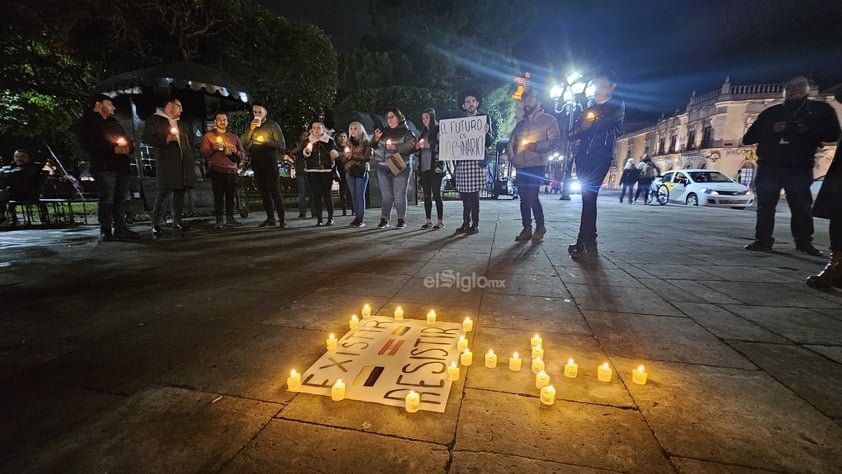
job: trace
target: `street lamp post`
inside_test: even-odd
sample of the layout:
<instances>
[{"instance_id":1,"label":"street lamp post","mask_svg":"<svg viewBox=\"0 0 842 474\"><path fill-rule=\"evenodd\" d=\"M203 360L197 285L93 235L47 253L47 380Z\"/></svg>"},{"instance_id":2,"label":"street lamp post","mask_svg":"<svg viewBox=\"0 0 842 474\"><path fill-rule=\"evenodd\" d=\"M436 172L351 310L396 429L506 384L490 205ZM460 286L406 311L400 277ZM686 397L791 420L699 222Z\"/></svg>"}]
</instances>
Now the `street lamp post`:
<instances>
[{"instance_id":1,"label":"street lamp post","mask_svg":"<svg viewBox=\"0 0 842 474\"><path fill-rule=\"evenodd\" d=\"M565 78L565 86L553 85L550 95L555 104L555 112L558 116L562 114L566 116L562 128L565 142L561 180L562 186L560 200L570 200L569 189L573 161L571 141L568 137L578 113L582 111L587 100L585 95L587 84L581 80L582 74L574 73Z\"/></svg>"}]
</instances>

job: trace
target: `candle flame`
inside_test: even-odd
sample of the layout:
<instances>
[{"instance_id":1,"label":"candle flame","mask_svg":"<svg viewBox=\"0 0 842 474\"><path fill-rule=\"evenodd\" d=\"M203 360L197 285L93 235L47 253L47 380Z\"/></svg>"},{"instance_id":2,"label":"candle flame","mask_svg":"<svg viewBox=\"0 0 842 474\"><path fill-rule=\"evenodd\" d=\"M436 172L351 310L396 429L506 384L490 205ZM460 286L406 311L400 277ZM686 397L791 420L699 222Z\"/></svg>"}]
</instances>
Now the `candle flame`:
<instances>
[{"instance_id":1,"label":"candle flame","mask_svg":"<svg viewBox=\"0 0 842 474\"><path fill-rule=\"evenodd\" d=\"M343 385L342 379L340 378L339 380L338 378L335 384L335 386L339 386Z\"/></svg>"},{"instance_id":2,"label":"candle flame","mask_svg":"<svg viewBox=\"0 0 842 474\"><path fill-rule=\"evenodd\" d=\"M460 335L459 340L460 342L465 340L465 337L462 335Z\"/></svg>"},{"instance_id":3,"label":"candle flame","mask_svg":"<svg viewBox=\"0 0 842 474\"><path fill-rule=\"evenodd\" d=\"M292 378L296 377L297 373L298 372L294 369L292 370L291 371L291 376Z\"/></svg>"},{"instance_id":4,"label":"candle flame","mask_svg":"<svg viewBox=\"0 0 842 474\"><path fill-rule=\"evenodd\" d=\"M216 142L218 143L222 143L223 140L221 136L217 136L216 138Z\"/></svg>"},{"instance_id":5,"label":"candle flame","mask_svg":"<svg viewBox=\"0 0 842 474\"><path fill-rule=\"evenodd\" d=\"M330 333L329 338L330 339L335 339L335 335L332 333Z\"/></svg>"},{"instance_id":6,"label":"candle flame","mask_svg":"<svg viewBox=\"0 0 842 474\"><path fill-rule=\"evenodd\" d=\"M602 369L607 371L609 369L609 365L606 361L602 366Z\"/></svg>"},{"instance_id":7,"label":"candle flame","mask_svg":"<svg viewBox=\"0 0 842 474\"><path fill-rule=\"evenodd\" d=\"M537 357L536 356L535 361L539 363L543 361L542 360L541 357Z\"/></svg>"},{"instance_id":8,"label":"candle flame","mask_svg":"<svg viewBox=\"0 0 842 474\"><path fill-rule=\"evenodd\" d=\"M469 348L466 348L464 352L464 354L470 354L470 352Z\"/></svg>"},{"instance_id":9,"label":"candle flame","mask_svg":"<svg viewBox=\"0 0 842 474\"><path fill-rule=\"evenodd\" d=\"M568 362L569 367L574 365L574 359L572 358L570 358Z\"/></svg>"},{"instance_id":10,"label":"candle flame","mask_svg":"<svg viewBox=\"0 0 842 474\"><path fill-rule=\"evenodd\" d=\"M351 320L357 320L358 318L356 314L354 314L353 316L352 314Z\"/></svg>"},{"instance_id":11,"label":"candle flame","mask_svg":"<svg viewBox=\"0 0 842 474\"><path fill-rule=\"evenodd\" d=\"M518 359L519 357L519 356L518 352L514 352L513 357L514 359Z\"/></svg>"},{"instance_id":12,"label":"candle flame","mask_svg":"<svg viewBox=\"0 0 842 474\"><path fill-rule=\"evenodd\" d=\"M644 371L644 366L642 365L640 366L639 366L637 370L638 370L639 373L643 373Z\"/></svg>"},{"instance_id":13,"label":"candle flame","mask_svg":"<svg viewBox=\"0 0 842 474\"><path fill-rule=\"evenodd\" d=\"M488 353L488 355L494 355L494 351L490 349Z\"/></svg>"},{"instance_id":14,"label":"candle flame","mask_svg":"<svg viewBox=\"0 0 842 474\"><path fill-rule=\"evenodd\" d=\"M428 313L428 316L436 316L436 312L434 310L430 310Z\"/></svg>"},{"instance_id":15,"label":"candle flame","mask_svg":"<svg viewBox=\"0 0 842 474\"><path fill-rule=\"evenodd\" d=\"M178 129L176 127L172 127L170 130L170 133L175 134L179 133L178 132Z\"/></svg>"},{"instance_id":16,"label":"candle flame","mask_svg":"<svg viewBox=\"0 0 842 474\"><path fill-rule=\"evenodd\" d=\"M457 366L457 365L456 361L452 361L451 366L452 368L456 368Z\"/></svg>"},{"instance_id":17,"label":"candle flame","mask_svg":"<svg viewBox=\"0 0 842 474\"><path fill-rule=\"evenodd\" d=\"M540 375L538 376L542 378L547 376L546 372L543 370L541 370L538 375Z\"/></svg>"}]
</instances>

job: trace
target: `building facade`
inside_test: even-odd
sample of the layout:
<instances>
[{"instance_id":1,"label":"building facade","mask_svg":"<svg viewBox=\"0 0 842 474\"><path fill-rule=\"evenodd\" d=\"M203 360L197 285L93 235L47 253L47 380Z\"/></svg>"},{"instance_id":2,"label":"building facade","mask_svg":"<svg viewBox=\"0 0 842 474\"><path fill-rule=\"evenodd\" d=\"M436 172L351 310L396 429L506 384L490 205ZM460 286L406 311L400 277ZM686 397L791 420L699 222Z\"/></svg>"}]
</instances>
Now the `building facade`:
<instances>
[{"instance_id":1,"label":"building facade","mask_svg":"<svg viewBox=\"0 0 842 474\"><path fill-rule=\"evenodd\" d=\"M741 141L742 137L761 112L769 107L783 102L783 85L776 84L732 85L727 77L720 89L698 96L693 93L685 112L659 119L656 124L624 134L616 142L616 170L621 170L626 160L632 157L636 163L647 153L663 172L675 169L702 168L718 170L750 185L756 169L756 146L744 146ZM836 143L828 143L817 151L814 177L824 176L836 150ZM833 99L833 94L821 91L813 85L809 99L825 101L831 104L842 119L842 106Z\"/></svg>"}]
</instances>

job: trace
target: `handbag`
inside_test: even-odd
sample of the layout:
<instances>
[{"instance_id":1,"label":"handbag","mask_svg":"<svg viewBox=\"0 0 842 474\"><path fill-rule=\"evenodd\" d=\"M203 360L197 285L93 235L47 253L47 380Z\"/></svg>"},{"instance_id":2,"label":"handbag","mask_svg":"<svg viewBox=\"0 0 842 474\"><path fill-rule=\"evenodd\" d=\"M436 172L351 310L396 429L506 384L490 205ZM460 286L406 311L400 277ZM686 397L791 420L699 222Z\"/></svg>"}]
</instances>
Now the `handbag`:
<instances>
[{"instance_id":1,"label":"handbag","mask_svg":"<svg viewBox=\"0 0 842 474\"><path fill-rule=\"evenodd\" d=\"M366 170L366 166L362 164L356 163L352 163L349 169L349 176L356 177L360 178L365 177Z\"/></svg>"},{"instance_id":2,"label":"handbag","mask_svg":"<svg viewBox=\"0 0 842 474\"><path fill-rule=\"evenodd\" d=\"M387 168L391 171L393 175L397 175L404 171L407 167L406 163L400 153L395 153L386 158L386 164Z\"/></svg>"}]
</instances>

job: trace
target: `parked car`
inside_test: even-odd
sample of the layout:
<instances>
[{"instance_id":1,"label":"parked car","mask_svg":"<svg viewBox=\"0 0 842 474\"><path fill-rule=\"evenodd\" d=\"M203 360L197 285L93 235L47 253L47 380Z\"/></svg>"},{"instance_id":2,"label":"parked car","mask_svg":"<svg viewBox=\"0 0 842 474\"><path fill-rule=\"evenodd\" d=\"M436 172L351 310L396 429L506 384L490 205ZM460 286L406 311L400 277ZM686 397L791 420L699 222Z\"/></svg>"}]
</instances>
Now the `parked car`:
<instances>
[{"instance_id":1,"label":"parked car","mask_svg":"<svg viewBox=\"0 0 842 474\"><path fill-rule=\"evenodd\" d=\"M666 172L655 181L657 192L655 199L662 205L668 202L681 203L693 206L728 207L742 209L752 205L755 199L754 193L746 186L736 182L728 176L718 171L701 169L688 169L684 170L675 170Z\"/></svg>"}]
</instances>

